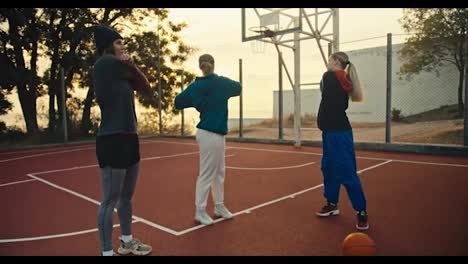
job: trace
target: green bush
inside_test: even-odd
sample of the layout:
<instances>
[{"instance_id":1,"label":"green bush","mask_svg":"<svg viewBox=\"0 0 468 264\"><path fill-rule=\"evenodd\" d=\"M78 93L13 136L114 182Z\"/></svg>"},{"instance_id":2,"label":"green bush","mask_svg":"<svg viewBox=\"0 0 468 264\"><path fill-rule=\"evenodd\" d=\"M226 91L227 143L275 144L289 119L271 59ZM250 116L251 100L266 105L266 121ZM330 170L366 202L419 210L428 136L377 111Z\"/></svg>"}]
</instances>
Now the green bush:
<instances>
[{"instance_id":1,"label":"green bush","mask_svg":"<svg viewBox=\"0 0 468 264\"><path fill-rule=\"evenodd\" d=\"M392 108L392 121L398 122L403 120L404 116L400 113L402 112L400 109Z\"/></svg>"}]
</instances>

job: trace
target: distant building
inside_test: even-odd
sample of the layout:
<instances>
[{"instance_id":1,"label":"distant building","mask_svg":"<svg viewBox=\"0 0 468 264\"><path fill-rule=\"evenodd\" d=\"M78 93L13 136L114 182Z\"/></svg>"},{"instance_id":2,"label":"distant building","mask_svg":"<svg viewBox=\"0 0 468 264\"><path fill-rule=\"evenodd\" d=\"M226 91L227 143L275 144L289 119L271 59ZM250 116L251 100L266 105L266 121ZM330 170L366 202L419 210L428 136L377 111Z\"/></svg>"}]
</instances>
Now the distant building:
<instances>
[{"instance_id":1,"label":"distant building","mask_svg":"<svg viewBox=\"0 0 468 264\"><path fill-rule=\"evenodd\" d=\"M439 68L439 76L434 72L424 72L414 76L409 81L404 77L400 80L398 73L402 64L397 52L402 48L404 44L397 44L393 46L392 67L392 107L402 111L402 115L407 116L438 108L442 106L456 104L458 92L458 71L454 65L446 64ZM387 48L384 46L351 51L347 51L351 60L356 66L361 80L364 86L365 99L363 103L350 103L347 113L349 118L353 121L364 122L385 122L386 100L386 66ZM302 114L309 114L316 115L318 111L321 95L318 87L314 89L301 89L301 102ZM294 95L292 90L283 90L283 116L286 117L294 112ZM278 117L278 91L274 91L273 114L274 119Z\"/></svg>"}]
</instances>

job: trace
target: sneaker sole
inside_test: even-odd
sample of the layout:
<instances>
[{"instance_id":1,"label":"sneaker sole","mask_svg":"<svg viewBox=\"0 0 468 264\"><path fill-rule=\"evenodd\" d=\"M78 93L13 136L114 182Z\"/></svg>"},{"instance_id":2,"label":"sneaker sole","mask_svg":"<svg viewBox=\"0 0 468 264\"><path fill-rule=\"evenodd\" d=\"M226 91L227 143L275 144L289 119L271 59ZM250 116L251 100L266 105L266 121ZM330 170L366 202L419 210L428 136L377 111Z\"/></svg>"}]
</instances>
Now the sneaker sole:
<instances>
[{"instance_id":1,"label":"sneaker sole","mask_svg":"<svg viewBox=\"0 0 468 264\"><path fill-rule=\"evenodd\" d=\"M339 215L340 211L339 213L339 210L335 210L331 211L327 213L318 213L317 211L316 215L322 217L334 216Z\"/></svg>"},{"instance_id":2,"label":"sneaker sole","mask_svg":"<svg viewBox=\"0 0 468 264\"><path fill-rule=\"evenodd\" d=\"M235 217L232 216L228 217L224 217L221 215L215 213L215 215L214 213L215 217L218 217L226 219L232 219Z\"/></svg>"},{"instance_id":3,"label":"sneaker sole","mask_svg":"<svg viewBox=\"0 0 468 264\"><path fill-rule=\"evenodd\" d=\"M368 230L369 229L369 225L368 225L365 227L360 227L357 225L356 224L356 229L359 230Z\"/></svg>"},{"instance_id":4,"label":"sneaker sole","mask_svg":"<svg viewBox=\"0 0 468 264\"><path fill-rule=\"evenodd\" d=\"M152 250L151 250L147 252L143 252L137 251L135 252L131 250L127 250L119 248L118 251L119 254L122 255L126 255L131 254L139 256L144 256L150 254Z\"/></svg>"},{"instance_id":5,"label":"sneaker sole","mask_svg":"<svg viewBox=\"0 0 468 264\"><path fill-rule=\"evenodd\" d=\"M196 218L194 219L195 221L196 222L203 225L208 225L206 226L211 225L215 222L213 221L208 223L204 223L200 220Z\"/></svg>"}]
</instances>

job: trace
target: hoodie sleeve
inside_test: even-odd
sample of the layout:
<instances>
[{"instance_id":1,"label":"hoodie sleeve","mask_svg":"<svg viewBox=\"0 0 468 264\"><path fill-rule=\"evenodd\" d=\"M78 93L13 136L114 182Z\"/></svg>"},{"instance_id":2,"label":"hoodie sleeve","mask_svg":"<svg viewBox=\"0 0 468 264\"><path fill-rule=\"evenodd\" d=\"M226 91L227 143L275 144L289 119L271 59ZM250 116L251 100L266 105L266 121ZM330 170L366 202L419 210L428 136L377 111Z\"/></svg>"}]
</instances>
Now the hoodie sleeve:
<instances>
[{"instance_id":1,"label":"hoodie sleeve","mask_svg":"<svg viewBox=\"0 0 468 264\"><path fill-rule=\"evenodd\" d=\"M125 73L126 77L129 81L132 88L139 93L148 97L152 97L153 95L151 88L151 86L148 80L144 74L133 62L125 61L121 61L125 66Z\"/></svg>"},{"instance_id":2,"label":"hoodie sleeve","mask_svg":"<svg viewBox=\"0 0 468 264\"><path fill-rule=\"evenodd\" d=\"M241 90L242 88L240 82L234 81L226 77L223 77L224 80L226 84L227 95L227 99L228 98L241 95Z\"/></svg>"},{"instance_id":3,"label":"hoodie sleeve","mask_svg":"<svg viewBox=\"0 0 468 264\"><path fill-rule=\"evenodd\" d=\"M193 107L195 107L194 106L192 102L191 94L190 93L193 88L191 83L183 92L176 96L175 101L175 108L179 110L186 108Z\"/></svg>"},{"instance_id":4,"label":"hoodie sleeve","mask_svg":"<svg viewBox=\"0 0 468 264\"><path fill-rule=\"evenodd\" d=\"M346 93L350 93L353 89L353 86L348 74L344 71L336 71L334 72L339 82Z\"/></svg>"}]
</instances>

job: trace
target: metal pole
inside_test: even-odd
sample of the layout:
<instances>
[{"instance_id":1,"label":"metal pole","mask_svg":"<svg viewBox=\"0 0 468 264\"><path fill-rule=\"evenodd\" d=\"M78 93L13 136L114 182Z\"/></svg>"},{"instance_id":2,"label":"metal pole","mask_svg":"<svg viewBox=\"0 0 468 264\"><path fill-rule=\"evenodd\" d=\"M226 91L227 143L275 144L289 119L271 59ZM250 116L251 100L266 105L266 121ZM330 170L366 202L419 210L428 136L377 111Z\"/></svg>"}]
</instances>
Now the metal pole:
<instances>
[{"instance_id":1,"label":"metal pole","mask_svg":"<svg viewBox=\"0 0 468 264\"><path fill-rule=\"evenodd\" d=\"M243 92L244 88L243 83L242 64L242 59L239 59L239 81L242 88L241 91L239 103L239 137L242 138L243 136Z\"/></svg>"},{"instance_id":2,"label":"metal pole","mask_svg":"<svg viewBox=\"0 0 468 264\"><path fill-rule=\"evenodd\" d=\"M328 45L328 57L330 57L333 53L333 49L332 42L329 42Z\"/></svg>"},{"instance_id":3,"label":"metal pole","mask_svg":"<svg viewBox=\"0 0 468 264\"><path fill-rule=\"evenodd\" d=\"M290 83L294 90L294 83L290 75L283 58L282 55L282 54L277 44L274 44L277 51L278 52L281 63L283 66L287 76Z\"/></svg>"},{"instance_id":4,"label":"metal pole","mask_svg":"<svg viewBox=\"0 0 468 264\"><path fill-rule=\"evenodd\" d=\"M158 37L157 46L157 52L158 61L157 65L158 69L158 101L159 121L159 134L161 135L163 134L162 129L162 103L161 104L162 98L161 79L161 72L160 47L160 43L159 24L159 14L157 17L157 39Z\"/></svg>"},{"instance_id":5,"label":"metal pole","mask_svg":"<svg viewBox=\"0 0 468 264\"><path fill-rule=\"evenodd\" d=\"M278 113L278 117L279 139L282 140L283 138L283 78L282 80L283 75L282 68L283 68L281 58L282 55L280 53L278 57L279 73L279 87L278 106L279 104Z\"/></svg>"},{"instance_id":6,"label":"metal pole","mask_svg":"<svg viewBox=\"0 0 468 264\"><path fill-rule=\"evenodd\" d=\"M333 52L338 52L339 50L339 40L340 42L339 35L339 8L334 8L333 11L333 47Z\"/></svg>"},{"instance_id":7,"label":"metal pole","mask_svg":"<svg viewBox=\"0 0 468 264\"><path fill-rule=\"evenodd\" d=\"M322 48L320 44L320 41L321 37L317 27L316 25L315 29L314 29L304 9L303 8L301 9L307 22L309 26L311 31L313 32L313 36L317 43L318 49L319 47L320 53L321 55L325 65L327 65L327 58L325 58L325 55ZM300 41L301 40L300 38L296 41ZM318 18L316 15L316 19Z\"/></svg>"},{"instance_id":8,"label":"metal pole","mask_svg":"<svg viewBox=\"0 0 468 264\"><path fill-rule=\"evenodd\" d=\"M64 143L67 143L68 141L67 125L66 108L66 102L65 98L66 90L64 82L64 68L62 67L60 67L60 86L61 92L62 110L61 108L62 114L63 133L64 137Z\"/></svg>"},{"instance_id":9,"label":"metal pole","mask_svg":"<svg viewBox=\"0 0 468 264\"><path fill-rule=\"evenodd\" d=\"M465 85L465 94L464 99L465 97L464 104L464 146L468 146L468 35L465 35L465 81L464 79Z\"/></svg>"},{"instance_id":10,"label":"metal pole","mask_svg":"<svg viewBox=\"0 0 468 264\"><path fill-rule=\"evenodd\" d=\"M391 143L391 117L392 119L391 113L392 101L391 97L392 75L392 33L388 33L387 36L387 74L386 79L387 77L386 93L387 91L386 100L386 119L385 138L385 142L387 143Z\"/></svg>"},{"instance_id":11,"label":"metal pole","mask_svg":"<svg viewBox=\"0 0 468 264\"><path fill-rule=\"evenodd\" d=\"M181 134L183 137L184 133L184 109L182 109L181 116ZM181 70L181 93L183 92L184 88L184 70Z\"/></svg>"},{"instance_id":12,"label":"metal pole","mask_svg":"<svg viewBox=\"0 0 468 264\"><path fill-rule=\"evenodd\" d=\"M246 31L245 26L246 23L245 18L245 8L241 8L241 15L242 31L242 40L243 42L246 35Z\"/></svg>"},{"instance_id":13,"label":"metal pole","mask_svg":"<svg viewBox=\"0 0 468 264\"><path fill-rule=\"evenodd\" d=\"M300 43L299 39L300 37L299 33L294 33L294 119L295 143L295 147L301 147L301 103L300 70ZM296 23L300 23L297 20Z\"/></svg>"}]
</instances>

